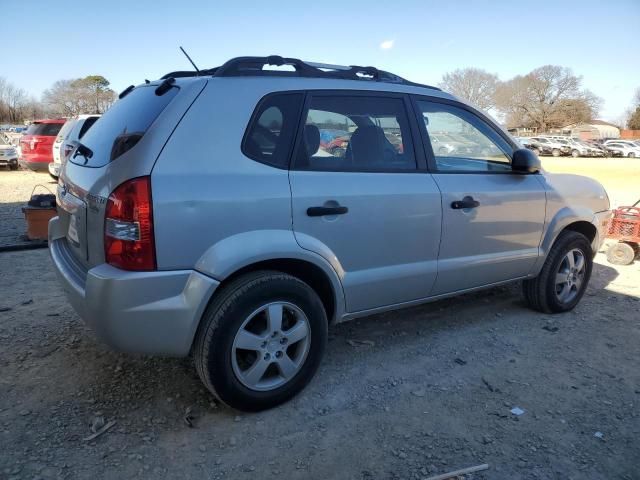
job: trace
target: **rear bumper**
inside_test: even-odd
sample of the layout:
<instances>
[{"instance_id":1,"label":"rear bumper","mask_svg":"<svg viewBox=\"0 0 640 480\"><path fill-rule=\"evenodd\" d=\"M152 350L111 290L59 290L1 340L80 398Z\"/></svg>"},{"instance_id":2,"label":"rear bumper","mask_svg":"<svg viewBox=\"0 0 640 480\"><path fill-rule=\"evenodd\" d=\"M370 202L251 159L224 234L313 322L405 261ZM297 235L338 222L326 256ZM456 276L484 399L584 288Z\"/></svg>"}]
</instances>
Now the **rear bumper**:
<instances>
[{"instance_id":1,"label":"rear bumper","mask_svg":"<svg viewBox=\"0 0 640 480\"><path fill-rule=\"evenodd\" d=\"M73 255L63 234L60 230L58 217L54 217L49 224L49 250L58 277L73 307L83 319L94 331L99 339L116 350L135 353L181 356L188 355L201 317L210 297L218 286L218 282L193 270L141 272L124 271L105 264L87 270Z\"/></svg>"},{"instance_id":2,"label":"rear bumper","mask_svg":"<svg viewBox=\"0 0 640 480\"><path fill-rule=\"evenodd\" d=\"M19 161L21 165L29 169L36 171L48 171L48 164L52 161L51 157L37 156L31 156L27 157L23 156Z\"/></svg>"}]
</instances>

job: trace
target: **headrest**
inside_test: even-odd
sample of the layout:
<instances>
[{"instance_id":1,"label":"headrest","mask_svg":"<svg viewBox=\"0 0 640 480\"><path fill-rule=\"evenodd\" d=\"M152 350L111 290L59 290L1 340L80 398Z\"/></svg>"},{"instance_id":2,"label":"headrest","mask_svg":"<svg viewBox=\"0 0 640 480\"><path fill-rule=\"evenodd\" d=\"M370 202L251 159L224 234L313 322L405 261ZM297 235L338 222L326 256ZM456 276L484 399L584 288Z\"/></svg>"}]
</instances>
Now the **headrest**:
<instances>
[{"instance_id":1,"label":"headrest","mask_svg":"<svg viewBox=\"0 0 640 480\"><path fill-rule=\"evenodd\" d=\"M307 124L304 128L304 142L306 150L308 157L312 157L318 150L320 146L320 132L317 126L312 124Z\"/></svg>"}]
</instances>

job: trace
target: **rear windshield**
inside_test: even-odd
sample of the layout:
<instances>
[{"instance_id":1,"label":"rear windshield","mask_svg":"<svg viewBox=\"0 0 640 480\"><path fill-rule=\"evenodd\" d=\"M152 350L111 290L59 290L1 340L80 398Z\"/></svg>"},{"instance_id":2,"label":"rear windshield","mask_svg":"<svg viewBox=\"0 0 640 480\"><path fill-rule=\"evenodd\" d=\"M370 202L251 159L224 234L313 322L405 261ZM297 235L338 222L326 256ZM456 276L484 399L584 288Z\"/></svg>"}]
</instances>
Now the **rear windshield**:
<instances>
[{"instance_id":1,"label":"rear windshield","mask_svg":"<svg viewBox=\"0 0 640 480\"><path fill-rule=\"evenodd\" d=\"M75 119L69 119L60 130L58 134L58 139L62 139L66 138L69 133L74 125L76 121Z\"/></svg>"},{"instance_id":2,"label":"rear windshield","mask_svg":"<svg viewBox=\"0 0 640 480\"><path fill-rule=\"evenodd\" d=\"M27 135L54 136L57 135L61 129L64 123L32 123L28 128L26 132Z\"/></svg>"},{"instance_id":3,"label":"rear windshield","mask_svg":"<svg viewBox=\"0 0 640 480\"><path fill-rule=\"evenodd\" d=\"M90 167L102 167L119 156L137 143L158 116L176 95L179 89L175 87L171 88L162 95L156 95L155 91L158 86L138 86L124 97L116 102L86 133L82 138L82 144L89 148L93 153L91 158L87 159L80 155L75 157L71 156L71 161L77 164Z\"/></svg>"}]
</instances>

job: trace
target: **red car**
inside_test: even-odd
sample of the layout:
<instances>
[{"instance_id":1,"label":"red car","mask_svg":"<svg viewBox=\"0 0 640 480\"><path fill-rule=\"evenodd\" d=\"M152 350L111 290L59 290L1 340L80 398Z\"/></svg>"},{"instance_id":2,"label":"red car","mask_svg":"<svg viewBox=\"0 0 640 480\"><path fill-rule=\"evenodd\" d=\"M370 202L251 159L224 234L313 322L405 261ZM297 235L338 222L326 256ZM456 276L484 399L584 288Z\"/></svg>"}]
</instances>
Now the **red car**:
<instances>
[{"instance_id":1,"label":"red car","mask_svg":"<svg viewBox=\"0 0 640 480\"><path fill-rule=\"evenodd\" d=\"M30 125L20 141L21 152L20 163L24 166L32 170L48 170L48 164L53 161L52 150L52 146L58 133L66 121L66 119L46 119L35 121Z\"/></svg>"}]
</instances>

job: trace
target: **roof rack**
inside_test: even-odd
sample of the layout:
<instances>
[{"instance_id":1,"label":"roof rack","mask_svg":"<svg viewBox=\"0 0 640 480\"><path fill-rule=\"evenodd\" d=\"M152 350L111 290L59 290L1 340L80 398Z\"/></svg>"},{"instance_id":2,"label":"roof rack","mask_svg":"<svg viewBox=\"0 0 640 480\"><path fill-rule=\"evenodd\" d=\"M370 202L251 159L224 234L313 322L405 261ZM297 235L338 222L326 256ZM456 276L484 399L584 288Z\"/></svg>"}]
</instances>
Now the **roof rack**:
<instances>
[{"instance_id":1,"label":"roof rack","mask_svg":"<svg viewBox=\"0 0 640 480\"><path fill-rule=\"evenodd\" d=\"M198 72L192 71L179 71L171 72L163 76L162 79L184 77L202 76L225 77L252 76L294 76L316 78L385 82L441 90L438 88L409 81L395 74L378 69L374 67L334 65L303 61L295 58L285 58L275 55L264 57L251 56L233 58L220 66ZM293 71L263 69L267 66L288 66L293 67Z\"/></svg>"}]
</instances>

